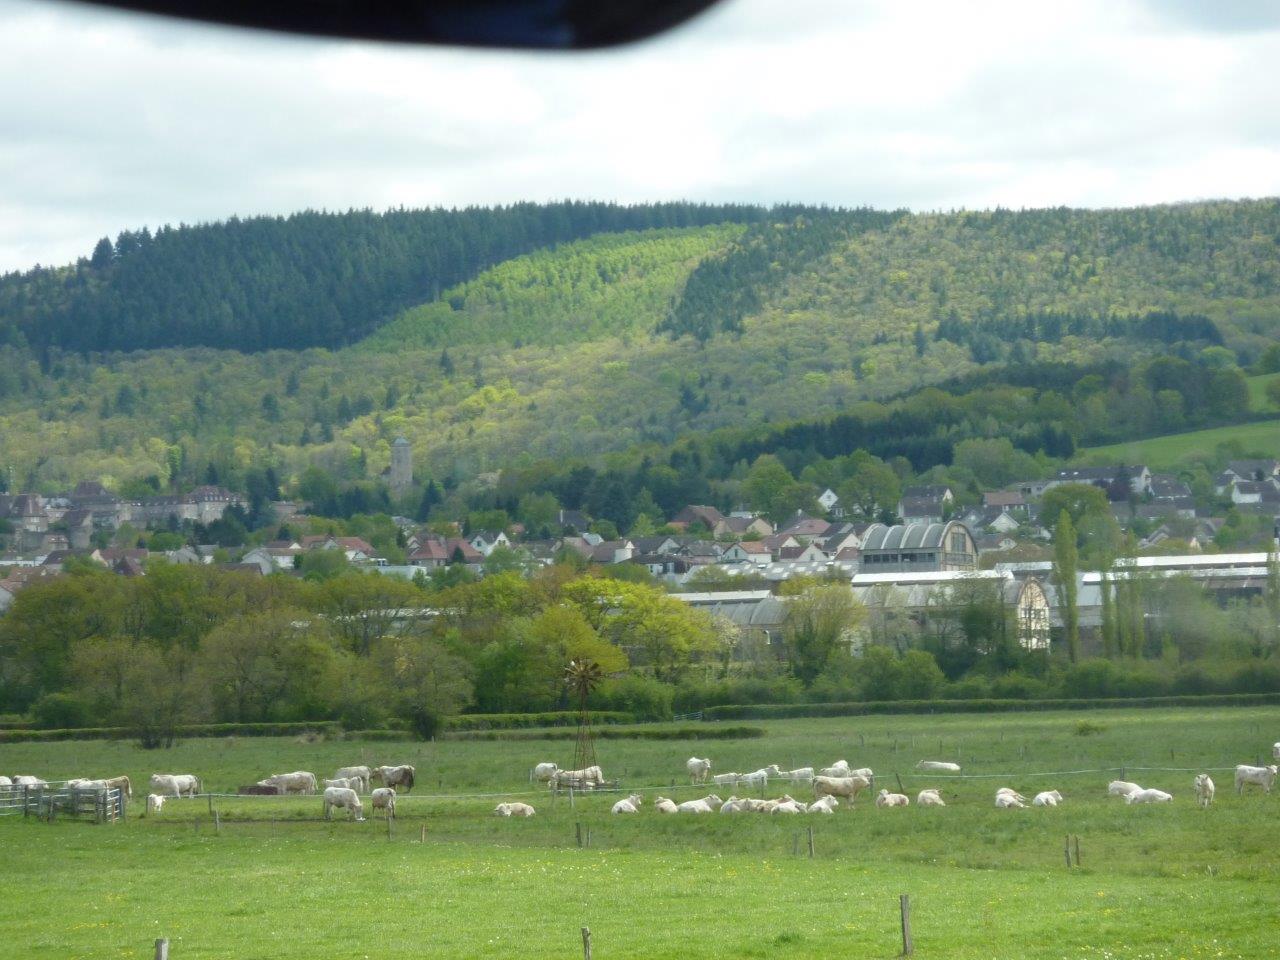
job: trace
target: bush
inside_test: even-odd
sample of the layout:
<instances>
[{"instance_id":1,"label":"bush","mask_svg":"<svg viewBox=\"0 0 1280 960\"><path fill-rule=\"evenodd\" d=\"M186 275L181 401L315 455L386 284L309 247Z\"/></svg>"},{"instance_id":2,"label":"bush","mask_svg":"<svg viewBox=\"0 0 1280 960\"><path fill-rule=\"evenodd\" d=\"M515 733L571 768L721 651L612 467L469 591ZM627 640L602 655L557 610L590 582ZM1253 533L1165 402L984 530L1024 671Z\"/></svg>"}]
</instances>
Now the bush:
<instances>
[{"instance_id":1,"label":"bush","mask_svg":"<svg viewBox=\"0 0 1280 960\"><path fill-rule=\"evenodd\" d=\"M675 688L670 685L642 675L632 674L622 678L605 682L591 695L591 706L606 710L630 712L639 721L659 721L672 719Z\"/></svg>"},{"instance_id":2,"label":"bush","mask_svg":"<svg viewBox=\"0 0 1280 960\"><path fill-rule=\"evenodd\" d=\"M445 719L441 713L431 707L423 705L415 709L409 720L412 731L420 739L424 741L431 741L442 731Z\"/></svg>"},{"instance_id":3,"label":"bush","mask_svg":"<svg viewBox=\"0 0 1280 960\"><path fill-rule=\"evenodd\" d=\"M268 722L206 724L179 726L176 732L179 737L257 736L294 736L311 732L335 734L339 732L339 725L332 721L274 723ZM75 740L106 740L129 739L137 735L136 729L125 727L100 727L96 728L74 728L43 730L29 729L0 730L0 743Z\"/></svg>"},{"instance_id":4,"label":"bush","mask_svg":"<svg viewBox=\"0 0 1280 960\"><path fill-rule=\"evenodd\" d=\"M991 682L986 696L997 699L1020 699L1025 700L1045 698L1050 692L1048 686L1044 681L1015 672L995 677Z\"/></svg>"},{"instance_id":5,"label":"bush","mask_svg":"<svg viewBox=\"0 0 1280 960\"><path fill-rule=\"evenodd\" d=\"M62 693L47 693L34 704L32 711L36 728L48 729L82 728L88 726L91 720L91 710L85 702L72 694Z\"/></svg>"},{"instance_id":6,"label":"bush","mask_svg":"<svg viewBox=\"0 0 1280 960\"><path fill-rule=\"evenodd\" d=\"M805 693L799 679L788 677L758 678L753 677L739 678L730 677L707 682L685 681L675 689L673 707L677 712L686 713L717 705L747 703L784 703L799 702Z\"/></svg>"},{"instance_id":7,"label":"bush","mask_svg":"<svg viewBox=\"0 0 1280 960\"><path fill-rule=\"evenodd\" d=\"M473 731L557 726L576 726L580 715L575 711L554 711L535 713L472 714L464 714L447 718L445 724L445 731ZM592 710L591 717L593 724L627 724L635 722L636 717L629 712Z\"/></svg>"},{"instance_id":8,"label":"bush","mask_svg":"<svg viewBox=\"0 0 1280 960\"><path fill-rule=\"evenodd\" d=\"M742 726L696 726L672 728L605 728L595 731L596 739L675 740L716 740L761 738L766 734L762 728ZM542 730L510 730L466 731L445 734L445 739L455 740L516 741L549 740L573 740L577 732L564 729Z\"/></svg>"}]
</instances>

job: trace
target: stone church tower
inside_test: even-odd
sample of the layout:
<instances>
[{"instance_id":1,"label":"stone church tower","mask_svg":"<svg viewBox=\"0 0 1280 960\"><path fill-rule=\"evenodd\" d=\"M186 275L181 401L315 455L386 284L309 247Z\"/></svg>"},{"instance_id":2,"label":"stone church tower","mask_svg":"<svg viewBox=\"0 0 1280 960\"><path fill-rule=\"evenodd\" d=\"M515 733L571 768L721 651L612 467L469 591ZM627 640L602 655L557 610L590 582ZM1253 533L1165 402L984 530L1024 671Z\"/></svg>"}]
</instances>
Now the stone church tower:
<instances>
[{"instance_id":1,"label":"stone church tower","mask_svg":"<svg viewBox=\"0 0 1280 960\"><path fill-rule=\"evenodd\" d=\"M392 495L396 497L402 497L411 489L413 482L412 448L408 440L402 436L396 438L392 445L388 482Z\"/></svg>"}]
</instances>

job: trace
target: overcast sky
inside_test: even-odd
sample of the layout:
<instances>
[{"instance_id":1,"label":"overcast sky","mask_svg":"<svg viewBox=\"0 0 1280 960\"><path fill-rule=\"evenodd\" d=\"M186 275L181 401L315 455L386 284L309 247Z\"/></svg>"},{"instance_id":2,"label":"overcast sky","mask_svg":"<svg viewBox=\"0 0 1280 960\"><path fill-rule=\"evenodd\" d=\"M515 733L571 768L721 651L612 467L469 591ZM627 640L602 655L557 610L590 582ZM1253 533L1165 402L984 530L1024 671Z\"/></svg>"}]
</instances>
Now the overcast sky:
<instances>
[{"instance_id":1,"label":"overcast sky","mask_svg":"<svg viewBox=\"0 0 1280 960\"><path fill-rule=\"evenodd\" d=\"M563 198L791 201L920 209L1058 205L1103 206L1280 194L1280 5L1276 0L1063 0L1059 3L878 0L733 0L671 36L619 52L584 55L517 54L296 39L189 25L37 0L0 0L0 270L69 261L119 230L299 209L474 204Z\"/></svg>"}]
</instances>

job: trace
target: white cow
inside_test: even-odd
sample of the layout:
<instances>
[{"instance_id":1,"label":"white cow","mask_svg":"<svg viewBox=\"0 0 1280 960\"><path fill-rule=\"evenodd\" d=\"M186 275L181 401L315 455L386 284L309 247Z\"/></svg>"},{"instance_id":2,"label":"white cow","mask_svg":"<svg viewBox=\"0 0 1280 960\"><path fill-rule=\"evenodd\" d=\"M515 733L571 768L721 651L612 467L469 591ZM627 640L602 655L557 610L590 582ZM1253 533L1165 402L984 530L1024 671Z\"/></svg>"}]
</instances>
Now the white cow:
<instances>
[{"instance_id":1,"label":"white cow","mask_svg":"<svg viewBox=\"0 0 1280 960\"><path fill-rule=\"evenodd\" d=\"M804 767L787 771L783 771L781 777L793 783L798 782L805 782L812 781L815 775L815 771L813 767Z\"/></svg>"},{"instance_id":2,"label":"white cow","mask_svg":"<svg viewBox=\"0 0 1280 960\"><path fill-rule=\"evenodd\" d=\"M1277 774L1277 765L1262 767L1239 765L1235 769L1235 784L1238 794L1242 793L1244 786L1249 784L1261 786L1265 793L1270 793Z\"/></svg>"},{"instance_id":3,"label":"white cow","mask_svg":"<svg viewBox=\"0 0 1280 960\"><path fill-rule=\"evenodd\" d=\"M1025 803L1014 794L1008 793L997 793L995 799L995 806L999 809L1021 808L1025 807Z\"/></svg>"},{"instance_id":4,"label":"white cow","mask_svg":"<svg viewBox=\"0 0 1280 960\"><path fill-rule=\"evenodd\" d=\"M558 765L553 762L540 762L534 766L531 775L531 779L541 782L547 782L551 781L559 769Z\"/></svg>"},{"instance_id":5,"label":"white cow","mask_svg":"<svg viewBox=\"0 0 1280 960\"><path fill-rule=\"evenodd\" d=\"M1126 797L1126 803L1133 804L1168 802L1172 801L1172 795L1164 791L1152 788L1138 790L1130 793Z\"/></svg>"},{"instance_id":6,"label":"white cow","mask_svg":"<svg viewBox=\"0 0 1280 960\"><path fill-rule=\"evenodd\" d=\"M710 759L701 759L694 757L690 757L686 762L686 768L690 777L691 783L699 784L705 782L710 771L712 763Z\"/></svg>"},{"instance_id":7,"label":"white cow","mask_svg":"<svg viewBox=\"0 0 1280 960\"><path fill-rule=\"evenodd\" d=\"M818 775L826 777L841 778L849 776L852 771L847 761L843 760L838 760L830 766L819 770Z\"/></svg>"},{"instance_id":8,"label":"white cow","mask_svg":"<svg viewBox=\"0 0 1280 960\"><path fill-rule=\"evenodd\" d=\"M712 813L719 809L722 803L719 797L713 794L703 798L683 802L677 805L677 811L681 813Z\"/></svg>"},{"instance_id":9,"label":"white cow","mask_svg":"<svg viewBox=\"0 0 1280 960\"><path fill-rule=\"evenodd\" d=\"M1055 807L1063 800L1062 795L1057 790L1043 791L1036 794L1032 802L1033 806L1045 807L1043 806Z\"/></svg>"},{"instance_id":10,"label":"white cow","mask_svg":"<svg viewBox=\"0 0 1280 960\"><path fill-rule=\"evenodd\" d=\"M326 787L323 794L323 806L325 820L332 819L332 811L334 807L345 808L348 812L348 818L357 821L363 821L363 812L362 803L358 795L353 789L338 787Z\"/></svg>"},{"instance_id":11,"label":"white cow","mask_svg":"<svg viewBox=\"0 0 1280 960\"><path fill-rule=\"evenodd\" d=\"M738 775L736 784L756 788L762 788L766 787L770 776L780 776L781 772L777 767L772 767L768 768L764 768L748 773ZM771 771L777 771L777 773L771 773Z\"/></svg>"},{"instance_id":12,"label":"white cow","mask_svg":"<svg viewBox=\"0 0 1280 960\"><path fill-rule=\"evenodd\" d=\"M961 768L959 764L953 762L926 760L922 760L917 763L916 767L918 770L932 772L960 772Z\"/></svg>"},{"instance_id":13,"label":"white cow","mask_svg":"<svg viewBox=\"0 0 1280 960\"><path fill-rule=\"evenodd\" d=\"M813 781L813 786L815 797L830 795L847 798L852 802L859 793L870 786L870 781L866 778L859 776L837 777L816 776Z\"/></svg>"},{"instance_id":14,"label":"white cow","mask_svg":"<svg viewBox=\"0 0 1280 960\"><path fill-rule=\"evenodd\" d=\"M151 792L173 797L194 797L200 792L200 781L195 775L152 774L149 783Z\"/></svg>"},{"instance_id":15,"label":"white cow","mask_svg":"<svg viewBox=\"0 0 1280 960\"><path fill-rule=\"evenodd\" d=\"M529 817L534 816L536 811L531 805L520 802L512 802L508 803L500 803L495 807L494 814L500 817Z\"/></svg>"},{"instance_id":16,"label":"white cow","mask_svg":"<svg viewBox=\"0 0 1280 960\"><path fill-rule=\"evenodd\" d=\"M770 814L782 814L787 815L800 814L807 811L807 807L793 799L788 800L774 804L769 811Z\"/></svg>"},{"instance_id":17,"label":"white cow","mask_svg":"<svg viewBox=\"0 0 1280 960\"><path fill-rule=\"evenodd\" d=\"M1126 797L1133 793L1143 789L1139 784L1120 780L1114 780L1109 783L1108 788L1108 796Z\"/></svg>"},{"instance_id":18,"label":"white cow","mask_svg":"<svg viewBox=\"0 0 1280 960\"><path fill-rule=\"evenodd\" d=\"M628 797L620 800L615 803L611 809L611 814L633 814L639 812L639 808L642 804L642 797L637 794L632 794Z\"/></svg>"},{"instance_id":19,"label":"white cow","mask_svg":"<svg viewBox=\"0 0 1280 960\"><path fill-rule=\"evenodd\" d=\"M146 811L148 815L158 815L161 811L165 802L166 796L154 793L147 796Z\"/></svg>"},{"instance_id":20,"label":"white cow","mask_svg":"<svg viewBox=\"0 0 1280 960\"><path fill-rule=\"evenodd\" d=\"M926 788L919 791L916 802L918 806L945 806L946 804L937 788Z\"/></svg>"},{"instance_id":21,"label":"white cow","mask_svg":"<svg viewBox=\"0 0 1280 960\"><path fill-rule=\"evenodd\" d=\"M1194 778L1193 785L1198 804L1202 808L1206 808L1213 802L1215 793L1215 784L1207 773L1201 773Z\"/></svg>"},{"instance_id":22,"label":"white cow","mask_svg":"<svg viewBox=\"0 0 1280 960\"><path fill-rule=\"evenodd\" d=\"M0 775L0 787L9 787L13 785L13 782L11 778L7 776Z\"/></svg>"},{"instance_id":23,"label":"white cow","mask_svg":"<svg viewBox=\"0 0 1280 960\"><path fill-rule=\"evenodd\" d=\"M12 786L20 786L43 788L47 788L48 784L45 780L29 775L14 775Z\"/></svg>"},{"instance_id":24,"label":"white cow","mask_svg":"<svg viewBox=\"0 0 1280 960\"><path fill-rule=\"evenodd\" d=\"M730 796L721 806L719 810L720 814L728 814L744 812L748 810L744 800L735 796Z\"/></svg>"},{"instance_id":25,"label":"white cow","mask_svg":"<svg viewBox=\"0 0 1280 960\"><path fill-rule=\"evenodd\" d=\"M1273 759L1280 760L1280 742L1273 743Z\"/></svg>"},{"instance_id":26,"label":"white cow","mask_svg":"<svg viewBox=\"0 0 1280 960\"><path fill-rule=\"evenodd\" d=\"M395 788L385 787L373 789L370 797L372 810L383 809L385 818L395 819L396 795Z\"/></svg>"},{"instance_id":27,"label":"white cow","mask_svg":"<svg viewBox=\"0 0 1280 960\"><path fill-rule=\"evenodd\" d=\"M881 789L876 798L876 807L905 807L909 805L909 798L906 794L891 793L886 789Z\"/></svg>"},{"instance_id":28,"label":"white cow","mask_svg":"<svg viewBox=\"0 0 1280 960\"><path fill-rule=\"evenodd\" d=\"M554 785L571 787L581 789L592 789L598 785L603 784L604 779L601 767L593 765L579 770L558 770L553 774L552 781Z\"/></svg>"},{"instance_id":29,"label":"white cow","mask_svg":"<svg viewBox=\"0 0 1280 960\"><path fill-rule=\"evenodd\" d=\"M334 775L334 779L345 779L359 782L351 784L352 788L362 792L368 792L371 782L371 769L365 765L357 765L340 768Z\"/></svg>"},{"instance_id":30,"label":"white cow","mask_svg":"<svg viewBox=\"0 0 1280 960\"><path fill-rule=\"evenodd\" d=\"M676 804L670 799L662 797L657 797L655 801L655 808L658 812L666 814L674 814L679 812Z\"/></svg>"},{"instance_id":31,"label":"white cow","mask_svg":"<svg viewBox=\"0 0 1280 960\"><path fill-rule=\"evenodd\" d=\"M712 782L715 786L722 787L735 787L739 781L742 775L736 772L730 772L722 774L712 775Z\"/></svg>"},{"instance_id":32,"label":"white cow","mask_svg":"<svg viewBox=\"0 0 1280 960\"><path fill-rule=\"evenodd\" d=\"M295 772L273 775L258 782L258 786L275 786L279 792L284 794L295 793L306 795L312 795L318 792L317 781L314 774L306 771L293 771Z\"/></svg>"},{"instance_id":33,"label":"white cow","mask_svg":"<svg viewBox=\"0 0 1280 960\"><path fill-rule=\"evenodd\" d=\"M777 806L786 804L795 803L794 799L789 795L784 794L783 796L776 798L761 801L758 809L762 812L772 813Z\"/></svg>"},{"instance_id":34,"label":"white cow","mask_svg":"<svg viewBox=\"0 0 1280 960\"><path fill-rule=\"evenodd\" d=\"M409 764L390 766L379 766L371 770L370 781L377 780L387 787L403 788L405 792L411 791L415 782L415 768Z\"/></svg>"},{"instance_id":35,"label":"white cow","mask_svg":"<svg viewBox=\"0 0 1280 960\"><path fill-rule=\"evenodd\" d=\"M1012 797L1021 803L1025 804L1027 802L1027 798L1011 788L1005 787L997 788L996 795L999 796L1004 795Z\"/></svg>"},{"instance_id":36,"label":"white cow","mask_svg":"<svg viewBox=\"0 0 1280 960\"><path fill-rule=\"evenodd\" d=\"M811 813L833 814L839 805L839 800L834 796L830 795L826 795L816 800L808 806L807 811Z\"/></svg>"},{"instance_id":37,"label":"white cow","mask_svg":"<svg viewBox=\"0 0 1280 960\"><path fill-rule=\"evenodd\" d=\"M360 792L362 784L360 777L349 778L342 777L333 779L327 779L322 782L326 788L330 787L347 788Z\"/></svg>"}]
</instances>

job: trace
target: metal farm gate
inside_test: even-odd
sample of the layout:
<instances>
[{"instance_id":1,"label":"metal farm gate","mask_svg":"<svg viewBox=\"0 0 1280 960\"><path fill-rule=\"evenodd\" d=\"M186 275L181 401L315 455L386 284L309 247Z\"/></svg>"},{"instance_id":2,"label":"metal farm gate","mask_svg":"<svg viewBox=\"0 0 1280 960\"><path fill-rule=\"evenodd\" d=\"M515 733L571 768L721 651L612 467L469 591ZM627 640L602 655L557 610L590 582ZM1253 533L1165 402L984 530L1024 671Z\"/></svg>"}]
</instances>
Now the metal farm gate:
<instances>
[{"instance_id":1,"label":"metal farm gate","mask_svg":"<svg viewBox=\"0 0 1280 960\"><path fill-rule=\"evenodd\" d=\"M92 820L97 823L114 822L125 818L128 800L122 788L81 787L68 787L66 782L52 782L45 786L0 786L0 816L11 815L33 816L48 821L65 816Z\"/></svg>"}]
</instances>

